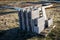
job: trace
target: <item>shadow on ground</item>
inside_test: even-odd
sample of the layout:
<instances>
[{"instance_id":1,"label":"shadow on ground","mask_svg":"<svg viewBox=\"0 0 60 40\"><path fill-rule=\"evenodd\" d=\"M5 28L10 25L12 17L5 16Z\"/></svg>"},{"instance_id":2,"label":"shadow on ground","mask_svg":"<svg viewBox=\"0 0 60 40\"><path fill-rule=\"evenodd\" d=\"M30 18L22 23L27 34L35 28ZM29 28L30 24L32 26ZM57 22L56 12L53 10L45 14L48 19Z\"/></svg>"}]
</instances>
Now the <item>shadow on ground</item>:
<instances>
[{"instance_id":1,"label":"shadow on ground","mask_svg":"<svg viewBox=\"0 0 60 40\"><path fill-rule=\"evenodd\" d=\"M0 40L27 40L27 39L37 36L35 37L40 37L42 36L35 33L30 32L22 31L18 28L14 28L12 29L0 31Z\"/></svg>"}]
</instances>

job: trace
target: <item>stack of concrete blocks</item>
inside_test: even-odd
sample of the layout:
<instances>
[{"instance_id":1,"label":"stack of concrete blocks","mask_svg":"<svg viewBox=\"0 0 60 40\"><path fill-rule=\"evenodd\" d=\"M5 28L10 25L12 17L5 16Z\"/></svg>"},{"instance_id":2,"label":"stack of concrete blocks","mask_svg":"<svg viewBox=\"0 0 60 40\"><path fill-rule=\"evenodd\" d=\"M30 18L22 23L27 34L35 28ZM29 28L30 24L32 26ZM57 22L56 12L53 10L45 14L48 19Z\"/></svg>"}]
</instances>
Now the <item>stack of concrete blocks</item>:
<instances>
[{"instance_id":1,"label":"stack of concrete blocks","mask_svg":"<svg viewBox=\"0 0 60 40\"><path fill-rule=\"evenodd\" d=\"M51 19L48 19L48 26L49 28L52 24L53 26L53 18L49 18Z\"/></svg>"},{"instance_id":2,"label":"stack of concrete blocks","mask_svg":"<svg viewBox=\"0 0 60 40\"><path fill-rule=\"evenodd\" d=\"M50 16L48 17L47 15L49 15L50 13L48 12L48 13L46 13L46 8L49 8L53 6L53 4L46 5L41 8L43 9L43 13L45 18L45 27L47 28L47 27L50 27L51 25L53 25L53 18L52 17L53 15ZM48 3L47 3L48 4ZM50 12L51 12L51 11Z\"/></svg>"},{"instance_id":3,"label":"stack of concrete blocks","mask_svg":"<svg viewBox=\"0 0 60 40\"><path fill-rule=\"evenodd\" d=\"M33 6L25 7L21 9L20 10L19 15L20 25L20 29L23 30L34 32L39 34L44 30L46 22L45 24L46 19L48 23L47 25L49 26L53 24L52 19L48 20L47 16L46 15L45 8L47 8L51 6L51 5L46 6L42 6L36 5L37 6ZM42 14L42 15L41 16L41 14Z\"/></svg>"},{"instance_id":4,"label":"stack of concrete blocks","mask_svg":"<svg viewBox=\"0 0 60 40\"><path fill-rule=\"evenodd\" d=\"M45 19L44 16L40 17L40 14L39 16L41 9L42 11L41 7L37 7L39 8L35 7L35 10L33 7L29 7L27 8L22 9L24 10L20 10L19 14L20 18L19 17L20 21L20 27L21 29L29 31L38 33L39 35L40 33L40 32L44 30L45 23ZM43 13L42 14L43 16Z\"/></svg>"},{"instance_id":5,"label":"stack of concrete blocks","mask_svg":"<svg viewBox=\"0 0 60 40\"><path fill-rule=\"evenodd\" d=\"M40 6L37 10L33 10L32 13L33 25L33 31L39 34L40 34L40 31L41 33L44 29L45 24L44 26L45 22L44 16L40 17L40 15L39 15L41 10L42 10ZM42 14L43 16L43 13Z\"/></svg>"}]
</instances>

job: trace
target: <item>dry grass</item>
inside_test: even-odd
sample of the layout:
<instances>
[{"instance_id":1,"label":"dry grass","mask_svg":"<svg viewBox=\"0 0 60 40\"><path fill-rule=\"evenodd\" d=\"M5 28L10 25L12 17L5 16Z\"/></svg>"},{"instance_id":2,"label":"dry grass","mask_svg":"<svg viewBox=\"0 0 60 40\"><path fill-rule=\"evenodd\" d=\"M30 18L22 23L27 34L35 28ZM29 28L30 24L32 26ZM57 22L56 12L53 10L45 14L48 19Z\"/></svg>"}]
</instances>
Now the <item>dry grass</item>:
<instances>
[{"instance_id":1,"label":"dry grass","mask_svg":"<svg viewBox=\"0 0 60 40\"><path fill-rule=\"evenodd\" d=\"M6 13L3 12L8 12L13 11L15 10L3 9L5 10L0 10L1 11L0 14L0 30L5 30L17 27L19 27L19 22L18 15L17 11L16 13ZM1 14L2 11L3 13L5 14Z\"/></svg>"}]
</instances>

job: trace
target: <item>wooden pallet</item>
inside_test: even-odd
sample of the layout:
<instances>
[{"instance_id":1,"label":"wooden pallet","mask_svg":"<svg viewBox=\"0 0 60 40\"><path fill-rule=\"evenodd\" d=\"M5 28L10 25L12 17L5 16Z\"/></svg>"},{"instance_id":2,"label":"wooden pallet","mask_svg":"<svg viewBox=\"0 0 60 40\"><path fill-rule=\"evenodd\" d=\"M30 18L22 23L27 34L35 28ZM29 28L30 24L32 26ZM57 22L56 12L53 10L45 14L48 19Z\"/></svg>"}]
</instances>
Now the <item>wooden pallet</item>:
<instances>
[{"instance_id":1,"label":"wooden pallet","mask_svg":"<svg viewBox=\"0 0 60 40\"><path fill-rule=\"evenodd\" d=\"M47 37L47 36L51 31L51 30L55 28L55 25L53 25L43 30L40 34L46 37Z\"/></svg>"}]
</instances>

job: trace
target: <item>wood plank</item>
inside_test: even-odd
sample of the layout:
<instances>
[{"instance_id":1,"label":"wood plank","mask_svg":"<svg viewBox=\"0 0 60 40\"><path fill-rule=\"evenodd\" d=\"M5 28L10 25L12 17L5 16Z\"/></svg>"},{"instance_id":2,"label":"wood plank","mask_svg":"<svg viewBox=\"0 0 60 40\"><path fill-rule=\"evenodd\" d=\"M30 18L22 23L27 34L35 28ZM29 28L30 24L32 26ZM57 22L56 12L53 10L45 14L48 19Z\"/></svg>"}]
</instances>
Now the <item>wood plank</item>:
<instances>
[{"instance_id":1,"label":"wood plank","mask_svg":"<svg viewBox=\"0 0 60 40\"><path fill-rule=\"evenodd\" d=\"M57 26L56 25L52 25L52 26L47 28L40 33L42 35L46 37L47 37L47 36L52 30L53 29Z\"/></svg>"}]
</instances>

